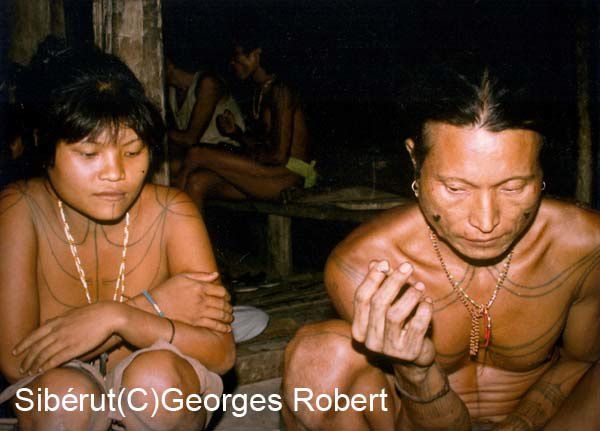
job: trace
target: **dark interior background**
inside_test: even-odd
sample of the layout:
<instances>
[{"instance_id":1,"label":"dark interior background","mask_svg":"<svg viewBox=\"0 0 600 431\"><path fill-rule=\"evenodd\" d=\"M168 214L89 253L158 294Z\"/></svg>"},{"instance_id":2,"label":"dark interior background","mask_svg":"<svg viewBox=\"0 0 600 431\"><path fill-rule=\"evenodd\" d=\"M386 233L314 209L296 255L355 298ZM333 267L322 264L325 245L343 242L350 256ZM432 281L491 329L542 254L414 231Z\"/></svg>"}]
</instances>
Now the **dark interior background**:
<instances>
[{"instance_id":1,"label":"dark interior background","mask_svg":"<svg viewBox=\"0 0 600 431\"><path fill-rule=\"evenodd\" d=\"M585 18L589 24L590 70L593 140L597 142L599 74L598 61L598 1L565 0L525 1L361 0L163 0L164 50L179 64L190 69L215 68L228 79L229 42L232 34L256 27L264 34L265 50L279 73L300 90L306 105L313 144L313 155L325 186L373 185L380 189L409 196L412 170L397 132L398 88L410 84L416 66L429 64L433 59L450 59L467 52L513 65L516 70L533 68L539 81L559 103L554 135L549 137L556 147L545 156L544 165L548 193L570 198L574 197L577 151L576 26ZM294 223L295 262L301 266L320 268L332 247L348 233L352 226L305 221ZM229 214L229 226L214 226L211 231L218 255L242 238L248 239L239 248L240 258L264 240L264 232L246 228L260 225L246 216ZM93 40L92 21L92 1L64 0L67 37L72 44ZM0 34L4 53L9 42L5 14L0 14ZM251 100L251 93L230 81L241 103ZM600 206L600 173L595 159L596 181L594 206ZM222 258L234 263L230 255Z\"/></svg>"}]
</instances>

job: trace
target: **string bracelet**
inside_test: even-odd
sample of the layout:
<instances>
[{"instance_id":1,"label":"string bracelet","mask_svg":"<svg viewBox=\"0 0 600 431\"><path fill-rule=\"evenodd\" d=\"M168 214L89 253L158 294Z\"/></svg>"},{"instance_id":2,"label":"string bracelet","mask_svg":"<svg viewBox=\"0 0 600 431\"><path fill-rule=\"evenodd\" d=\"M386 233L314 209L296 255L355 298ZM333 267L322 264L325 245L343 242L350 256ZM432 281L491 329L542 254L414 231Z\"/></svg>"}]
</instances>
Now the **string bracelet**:
<instances>
[{"instance_id":1,"label":"string bracelet","mask_svg":"<svg viewBox=\"0 0 600 431\"><path fill-rule=\"evenodd\" d=\"M170 345L173 342L175 334L175 326L172 320L166 317L164 318L167 320L171 327L171 334L170 339L168 342Z\"/></svg>"},{"instance_id":2,"label":"string bracelet","mask_svg":"<svg viewBox=\"0 0 600 431\"><path fill-rule=\"evenodd\" d=\"M410 394L400 387L396 381L395 383L395 387L397 391L402 398L406 398L416 403L423 404L430 403L446 395L450 391L450 387L447 375L443 372L444 378L444 384L441 390L431 396L427 398L421 398L414 395Z\"/></svg>"},{"instance_id":3,"label":"string bracelet","mask_svg":"<svg viewBox=\"0 0 600 431\"><path fill-rule=\"evenodd\" d=\"M160 317L165 317L164 313L162 311L157 303L150 294L147 290L143 290L142 293L148 301L152 306L156 312Z\"/></svg>"}]
</instances>

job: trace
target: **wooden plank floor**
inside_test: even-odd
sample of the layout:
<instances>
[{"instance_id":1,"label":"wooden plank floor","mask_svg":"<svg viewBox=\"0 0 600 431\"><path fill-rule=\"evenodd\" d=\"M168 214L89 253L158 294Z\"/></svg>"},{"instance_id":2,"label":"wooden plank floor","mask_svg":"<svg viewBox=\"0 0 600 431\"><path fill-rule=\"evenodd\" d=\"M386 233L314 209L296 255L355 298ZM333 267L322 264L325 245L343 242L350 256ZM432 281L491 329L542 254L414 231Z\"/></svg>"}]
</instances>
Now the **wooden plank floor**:
<instances>
[{"instance_id":1,"label":"wooden plank floor","mask_svg":"<svg viewBox=\"0 0 600 431\"><path fill-rule=\"evenodd\" d=\"M335 318L336 314L329 299L322 281L322 273L296 275L288 278L279 285L266 288L259 288L253 292L236 293L235 305L250 305L258 307L268 313L270 317L269 325L263 333L254 339L238 344L237 349L238 356L235 368L238 384L244 384L273 378L281 376L283 355L285 347L296 331L305 324Z\"/></svg>"}]
</instances>

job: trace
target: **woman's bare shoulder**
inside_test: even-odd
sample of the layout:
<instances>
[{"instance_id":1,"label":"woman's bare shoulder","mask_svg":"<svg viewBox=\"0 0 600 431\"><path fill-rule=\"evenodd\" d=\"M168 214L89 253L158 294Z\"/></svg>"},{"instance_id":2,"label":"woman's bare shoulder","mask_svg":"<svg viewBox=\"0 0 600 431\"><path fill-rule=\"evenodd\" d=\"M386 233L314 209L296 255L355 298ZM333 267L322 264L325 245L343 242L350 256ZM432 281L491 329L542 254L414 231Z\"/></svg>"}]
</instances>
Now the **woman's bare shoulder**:
<instances>
[{"instance_id":1,"label":"woman's bare shoulder","mask_svg":"<svg viewBox=\"0 0 600 431\"><path fill-rule=\"evenodd\" d=\"M0 191L0 217L21 217L30 213L33 207L38 207L47 203L49 196L44 180L40 178L35 178L28 180L24 180L9 184Z\"/></svg>"}]
</instances>

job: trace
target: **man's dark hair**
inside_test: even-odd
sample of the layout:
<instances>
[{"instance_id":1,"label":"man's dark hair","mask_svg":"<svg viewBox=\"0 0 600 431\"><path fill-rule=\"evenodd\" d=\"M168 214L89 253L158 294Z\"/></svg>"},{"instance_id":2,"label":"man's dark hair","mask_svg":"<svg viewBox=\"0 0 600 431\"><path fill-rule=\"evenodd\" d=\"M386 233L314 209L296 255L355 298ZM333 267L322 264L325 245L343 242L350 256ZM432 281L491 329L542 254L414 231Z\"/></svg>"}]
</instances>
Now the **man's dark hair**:
<instances>
[{"instance_id":1,"label":"man's dark hair","mask_svg":"<svg viewBox=\"0 0 600 431\"><path fill-rule=\"evenodd\" d=\"M496 68L490 65L480 65L470 62L459 66L439 65L424 69L410 83L410 89L401 93L403 102L401 106L403 123L402 128L404 138L411 138L415 143L414 154L416 161L416 178L419 173L429 149L426 143L426 123L431 122L440 122L458 126L472 126L495 132L511 129L524 129L536 131L545 137L548 131L548 108L553 105L541 91L534 78L513 68Z\"/></svg>"},{"instance_id":2,"label":"man's dark hair","mask_svg":"<svg viewBox=\"0 0 600 431\"><path fill-rule=\"evenodd\" d=\"M93 46L75 49L67 47L62 40L54 38L43 42L31 63L29 73L29 82L23 90L22 98L36 135L36 141L39 163L45 167L53 165L57 142L62 141L73 143L89 136L93 138L108 129L115 133L124 126L132 129L148 147L151 152L154 168L162 155L162 145L165 129L160 113L145 94L143 87L128 67L117 57L102 52Z\"/></svg>"}]
</instances>

